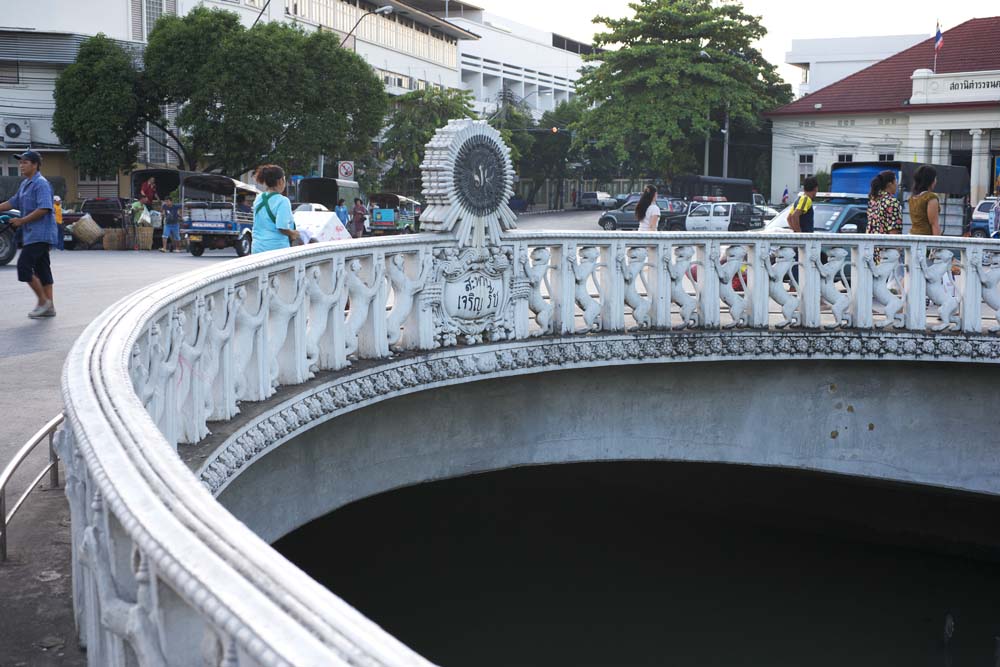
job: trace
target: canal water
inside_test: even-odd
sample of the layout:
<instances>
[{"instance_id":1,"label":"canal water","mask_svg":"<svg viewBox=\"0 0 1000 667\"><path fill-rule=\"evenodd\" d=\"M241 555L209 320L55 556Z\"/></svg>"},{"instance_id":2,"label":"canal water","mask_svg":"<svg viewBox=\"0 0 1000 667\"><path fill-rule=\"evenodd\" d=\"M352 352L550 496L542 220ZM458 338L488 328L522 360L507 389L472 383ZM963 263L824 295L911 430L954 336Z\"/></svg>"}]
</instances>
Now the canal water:
<instances>
[{"instance_id":1,"label":"canal water","mask_svg":"<svg viewBox=\"0 0 1000 667\"><path fill-rule=\"evenodd\" d=\"M996 667L1000 619L1000 541L996 500L917 487L881 485L837 476L738 466L649 463L622 463L523 468L398 490L350 505L299 529L275 545L291 560L432 662L449 667L554 667L911 666Z\"/></svg>"}]
</instances>

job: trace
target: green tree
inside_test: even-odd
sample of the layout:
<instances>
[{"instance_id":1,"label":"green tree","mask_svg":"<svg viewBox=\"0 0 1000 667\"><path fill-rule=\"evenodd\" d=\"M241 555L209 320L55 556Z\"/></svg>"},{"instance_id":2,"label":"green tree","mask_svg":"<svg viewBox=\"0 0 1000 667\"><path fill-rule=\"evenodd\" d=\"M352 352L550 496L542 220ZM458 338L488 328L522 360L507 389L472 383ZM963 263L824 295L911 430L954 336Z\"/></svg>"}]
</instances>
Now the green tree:
<instances>
[{"instance_id":1,"label":"green tree","mask_svg":"<svg viewBox=\"0 0 1000 667\"><path fill-rule=\"evenodd\" d=\"M371 140L381 129L389 101L375 73L357 54L340 48L337 36L330 32L305 33L297 28L280 22L262 23L248 30L242 27L234 13L197 8L183 17L169 16L161 19L153 30L146 53L146 68L149 84L162 104L174 104L181 107L177 119L189 165L193 160L228 173L240 173L262 162L279 162L294 171L303 171L316 161L321 152L333 159L354 159L370 151Z\"/></svg>"},{"instance_id":2,"label":"green tree","mask_svg":"<svg viewBox=\"0 0 1000 667\"><path fill-rule=\"evenodd\" d=\"M668 176L694 168L699 162L696 148L698 140L719 129L720 118L727 109L732 122L757 128L762 112L790 99L792 92L753 44L767 33L758 17L747 15L739 4L716 3L711 0L637 0L630 5L636 11L633 17L615 19L599 16L593 22L606 25L607 31L595 35L595 45L614 48L586 57L595 64L585 68L576 89L584 101L593 107L581 122L581 129L594 139L597 148L614 149L620 162L641 166L642 170Z\"/></svg>"},{"instance_id":3,"label":"green tree","mask_svg":"<svg viewBox=\"0 0 1000 667\"><path fill-rule=\"evenodd\" d=\"M562 182L570 173L570 164L579 159L578 142L574 144L573 135L583 116L584 106L579 100L562 103L553 110L544 113L538 123L539 130L531 152L522 163L522 172L532 179L532 189L526 200L533 203L538 191L548 179L558 179L558 191L557 200L562 201Z\"/></svg>"},{"instance_id":4,"label":"green tree","mask_svg":"<svg viewBox=\"0 0 1000 667\"><path fill-rule=\"evenodd\" d=\"M535 138L533 134L536 129L536 123L528 107L521 101L516 99L509 91L505 91L499 109L487 119L489 124L498 130L511 152L511 158L515 172L519 172L523 158L530 153L535 143Z\"/></svg>"},{"instance_id":5,"label":"green tree","mask_svg":"<svg viewBox=\"0 0 1000 667\"><path fill-rule=\"evenodd\" d=\"M387 169L383 179L386 188L404 194L416 194L420 188L420 165L424 159L425 147L437 130L451 120L475 117L472 106L471 92L451 89L427 88L402 95L395 100L381 149L381 157Z\"/></svg>"},{"instance_id":6,"label":"green tree","mask_svg":"<svg viewBox=\"0 0 1000 667\"><path fill-rule=\"evenodd\" d=\"M137 151L135 139L144 124L143 119L149 110L141 76L131 56L118 44L102 33L81 44L76 61L64 70L56 81L55 94L56 107L53 118L53 128L63 143L73 149L73 161L83 172L104 176L131 169L135 162Z\"/></svg>"},{"instance_id":7,"label":"green tree","mask_svg":"<svg viewBox=\"0 0 1000 667\"><path fill-rule=\"evenodd\" d=\"M118 133L118 141L128 146L148 122L162 129L170 139L159 140L179 167L240 174L263 162L278 162L293 172L307 170L323 153L331 162L341 159L358 159L370 153L372 139L381 131L389 101L375 72L357 54L340 48L336 34L326 32L306 33L296 27L274 21L246 29L234 13L198 7L183 17L168 15L159 20L150 35L141 72L132 67L130 80L120 62L124 51L109 40L89 63L90 80L69 68L56 84L75 92L90 83L101 89L131 82L129 92L134 98L132 105L108 104L106 98L90 96L105 112L85 114L72 109L72 96L57 101L57 112L72 118L64 127L85 130L57 134L76 153L88 156L87 136ZM166 119L167 108L178 109L172 125ZM134 146L127 157L134 163ZM89 48L89 39L80 54Z\"/></svg>"}]
</instances>

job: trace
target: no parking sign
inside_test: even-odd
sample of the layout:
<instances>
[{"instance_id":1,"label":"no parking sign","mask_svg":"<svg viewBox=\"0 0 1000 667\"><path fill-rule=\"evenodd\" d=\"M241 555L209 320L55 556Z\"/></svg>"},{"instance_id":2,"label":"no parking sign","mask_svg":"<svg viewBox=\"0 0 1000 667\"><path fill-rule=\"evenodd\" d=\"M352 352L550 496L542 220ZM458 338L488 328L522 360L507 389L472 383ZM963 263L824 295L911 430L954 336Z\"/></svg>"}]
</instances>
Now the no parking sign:
<instances>
[{"instance_id":1,"label":"no parking sign","mask_svg":"<svg viewBox=\"0 0 1000 667\"><path fill-rule=\"evenodd\" d=\"M353 179L355 174L353 161L340 161L338 164L338 174L340 178L347 179Z\"/></svg>"}]
</instances>

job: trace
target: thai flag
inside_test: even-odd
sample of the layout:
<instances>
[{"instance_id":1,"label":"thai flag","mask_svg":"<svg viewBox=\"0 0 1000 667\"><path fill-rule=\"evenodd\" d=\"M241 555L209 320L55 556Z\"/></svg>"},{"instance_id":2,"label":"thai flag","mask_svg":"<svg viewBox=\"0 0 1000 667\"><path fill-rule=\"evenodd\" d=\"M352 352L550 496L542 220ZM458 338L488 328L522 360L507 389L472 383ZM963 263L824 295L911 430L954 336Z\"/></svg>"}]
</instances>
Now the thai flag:
<instances>
[{"instance_id":1,"label":"thai flag","mask_svg":"<svg viewBox=\"0 0 1000 667\"><path fill-rule=\"evenodd\" d=\"M938 21L937 26L934 47L936 52L940 51L943 46L944 41L942 33L940 28L940 24Z\"/></svg>"},{"instance_id":2,"label":"thai flag","mask_svg":"<svg viewBox=\"0 0 1000 667\"><path fill-rule=\"evenodd\" d=\"M785 187L781 200L783 205L787 204L789 199L789 192L787 186Z\"/></svg>"}]
</instances>

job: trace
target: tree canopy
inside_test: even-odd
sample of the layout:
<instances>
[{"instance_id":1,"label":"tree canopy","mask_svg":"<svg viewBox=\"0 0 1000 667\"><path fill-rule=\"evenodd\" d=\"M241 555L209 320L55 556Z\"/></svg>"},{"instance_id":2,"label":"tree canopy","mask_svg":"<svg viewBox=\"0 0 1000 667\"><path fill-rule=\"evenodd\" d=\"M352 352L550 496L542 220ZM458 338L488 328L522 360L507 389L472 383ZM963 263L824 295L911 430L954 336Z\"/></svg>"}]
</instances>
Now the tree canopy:
<instances>
[{"instance_id":1,"label":"tree canopy","mask_svg":"<svg viewBox=\"0 0 1000 667\"><path fill-rule=\"evenodd\" d=\"M758 127L762 112L790 100L792 92L753 44L767 33L759 18L745 13L740 4L718 3L708 0L637 0L630 5L636 14L623 20L597 16L593 22L606 25L607 31L595 34L595 45L608 49L585 57L594 64L585 67L576 89L584 101L592 107L579 124L580 132L591 140L594 147L614 150L619 162L645 165L666 177L695 167L698 163L696 147L699 139L719 129L720 120L727 110L732 121L751 127Z\"/></svg>"},{"instance_id":2,"label":"tree canopy","mask_svg":"<svg viewBox=\"0 0 1000 667\"><path fill-rule=\"evenodd\" d=\"M64 70L56 81L54 97L56 104L52 127L63 143L72 149L74 162L84 172L100 176L105 176L133 168L138 150L134 141L150 111L141 78L131 56L120 46L102 33L87 40L81 45L76 61Z\"/></svg>"},{"instance_id":3,"label":"tree canopy","mask_svg":"<svg viewBox=\"0 0 1000 667\"><path fill-rule=\"evenodd\" d=\"M281 163L291 171L304 171L324 153L330 160L357 159L369 153L372 139L381 131L389 100L373 69L354 53L340 48L336 35L329 32L306 33L297 27L279 22L261 23L247 30L232 12L197 7L184 16L164 15L149 36L142 71L124 66L125 51L107 38L93 38L83 44L79 60L61 74L56 86L66 93L57 97L57 113L64 121L55 128L61 140L73 150L76 161L89 160L87 138L116 135L120 145L128 146L148 123L162 129L170 139L163 142L171 162L185 168L240 174L263 162ZM101 90L124 88L135 98L131 105L108 103L107 97L80 94L89 87ZM135 160L135 148L117 151L129 163L127 169ZM86 113L80 110L79 101L93 100ZM168 119L169 108L178 110L172 124Z\"/></svg>"},{"instance_id":4,"label":"tree canopy","mask_svg":"<svg viewBox=\"0 0 1000 667\"><path fill-rule=\"evenodd\" d=\"M472 94L467 91L448 89L428 88L407 93L395 99L381 149L381 157L387 168L383 181L386 187L404 194L416 194L420 188L420 166L423 160L426 146L438 129L446 125L450 119L476 118L472 107Z\"/></svg>"}]
</instances>

